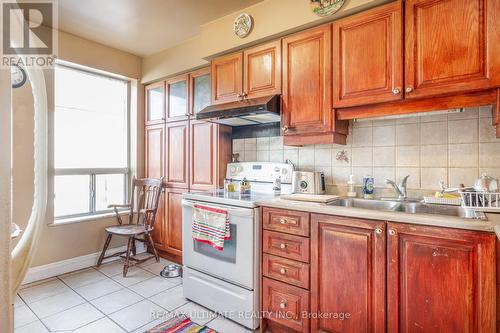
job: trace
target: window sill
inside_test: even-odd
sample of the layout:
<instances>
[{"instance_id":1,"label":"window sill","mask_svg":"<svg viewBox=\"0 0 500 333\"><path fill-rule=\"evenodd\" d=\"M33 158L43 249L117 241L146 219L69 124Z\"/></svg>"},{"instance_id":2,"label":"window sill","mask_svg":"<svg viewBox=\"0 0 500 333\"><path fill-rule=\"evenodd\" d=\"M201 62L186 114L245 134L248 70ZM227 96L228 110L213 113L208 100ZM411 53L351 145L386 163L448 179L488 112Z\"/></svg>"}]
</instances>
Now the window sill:
<instances>
[{"instance_id":1,"label":"window sill","mask_svg":"<svg viewBox=\"0 0 500 333\"><path fill-rule=\"evenodd\" d=\"M116 216L115 212L109 212L100 214L84 216L62 219L53 221L53 222L48 224L49 227L55 227L67 225L72 224L89 222L99 220L108 219ZM124 211L119 211L119 215L124 216L129 214L129 210L122 210Z\"/></svg>"}]
</instances>

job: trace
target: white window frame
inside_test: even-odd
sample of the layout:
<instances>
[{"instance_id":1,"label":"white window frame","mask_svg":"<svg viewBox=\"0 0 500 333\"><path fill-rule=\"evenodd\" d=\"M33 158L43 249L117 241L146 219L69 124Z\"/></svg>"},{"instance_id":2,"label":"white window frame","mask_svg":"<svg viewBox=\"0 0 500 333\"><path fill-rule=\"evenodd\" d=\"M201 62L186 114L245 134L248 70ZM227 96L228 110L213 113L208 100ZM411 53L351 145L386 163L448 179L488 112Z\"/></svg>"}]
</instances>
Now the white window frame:
<instances>
[{"instance_id":1,"label":"white window frame","mask_svg":"<svg viewBox=\"0 0 500 333\"><path fill-rule=\"evenodd\" d=\"M49 135L49 150L50 168L52 170L49 189L52 193L48 204L51 217L49 224L55 225L93 220L113 215L113 209L109 209L96 211L96 176L101 175L110 175L123 174L124 178L124 185L123 202L128 204L128 199L131 183L131 139L131 80L124 77L71 63L61 61L57 61L55 66L66 68L84 73L116 80L120 80L126 83L127 91L126 111L127 125L126 135L127 137L127 168L55 168L55 143L54 139L55 127L55 114L56 110L55 99L55 91L56 87L55 80L55 72L52 77L53 85L53 110L49 117L50 128ZM89 175L89 192L90 196L89 201L89 212L78 214L67 215L55 217L55 176L72 176ZM127 209L121 209L122 212Z\"/></svg>"}]
</instances>

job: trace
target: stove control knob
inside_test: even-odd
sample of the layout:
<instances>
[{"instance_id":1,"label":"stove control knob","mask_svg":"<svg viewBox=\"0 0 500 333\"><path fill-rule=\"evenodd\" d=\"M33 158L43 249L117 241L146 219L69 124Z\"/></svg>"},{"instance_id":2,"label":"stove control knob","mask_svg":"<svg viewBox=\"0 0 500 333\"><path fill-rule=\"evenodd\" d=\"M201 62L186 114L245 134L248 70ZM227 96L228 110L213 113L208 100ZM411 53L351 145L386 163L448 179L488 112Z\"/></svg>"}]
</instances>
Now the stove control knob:
<instances>
[{"instance_id":1,"label":"stove control knob","mask_svg":"<svg viewBox=\"0 0 500 333\"><path fill-rule=\"evenodd\" d=\"M282 174L285 175L287 174L287 169L285 168L284 167L281 171Z\"/></svg>"},{"instance_id":2,"label":"stove control knob","mask_svg":"<svg viewBox=\"0 0 500 333\"><path fill-rule=\"evenodd\" d=\"M235 174L236 172L236 167L235 166L231 166L230 168L230 172L231 174Z\"/></svg>"},{"instance_id":3,"label":"stove control knob","mask_svg":"<svg viewBox=\"0 0 500 333\"><path fill-rule=\"evenodd\" d=\"M280 168L279 167L275 167L274 170L275 172L279 172L280 170Z\"/></svg>"},{"instance_id":4,"label":"stove control knob","mask_svg":"<svg viewBox=\"0 0 500 333\"><path fill-rule=\"evenodd\" d=\"M243 167L242 166L238 166L237 168L237 172L242 172L243 171Z\"/></svg>"}]
</instances>

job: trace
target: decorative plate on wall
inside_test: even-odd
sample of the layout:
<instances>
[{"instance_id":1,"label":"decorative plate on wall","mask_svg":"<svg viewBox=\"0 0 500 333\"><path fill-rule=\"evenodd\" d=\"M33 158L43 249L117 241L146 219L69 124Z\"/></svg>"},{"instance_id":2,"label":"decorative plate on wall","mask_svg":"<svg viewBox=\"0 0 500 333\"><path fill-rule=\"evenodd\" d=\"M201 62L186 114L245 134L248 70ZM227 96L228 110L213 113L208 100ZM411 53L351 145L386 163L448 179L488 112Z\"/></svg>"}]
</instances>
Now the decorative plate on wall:
<instances>
[{"instance_id":1,"label":"decorative plate on wall","mask_svg":"<svg viewBox=\"0 0 500 333\"><path fill-rule=\"evenodd\" d=\"M235 18L233 29L236 35L241 38L248 36L252 29L253 25L253 20L251 16L245 13L243 13L239 15Z\"/></svg>"},{"instance_id":2,"label":"decorative plate on wall","mask_svg":"<svg viewBox=\"0 0 500 333\"><path fill-rule=\"evenodd\" d=\"M339 10L342 6L344 4L344 0L310 0L311 6L312 9L314 13L320 16L328 16L333 14Z\"/></svg>"}]
</instances>

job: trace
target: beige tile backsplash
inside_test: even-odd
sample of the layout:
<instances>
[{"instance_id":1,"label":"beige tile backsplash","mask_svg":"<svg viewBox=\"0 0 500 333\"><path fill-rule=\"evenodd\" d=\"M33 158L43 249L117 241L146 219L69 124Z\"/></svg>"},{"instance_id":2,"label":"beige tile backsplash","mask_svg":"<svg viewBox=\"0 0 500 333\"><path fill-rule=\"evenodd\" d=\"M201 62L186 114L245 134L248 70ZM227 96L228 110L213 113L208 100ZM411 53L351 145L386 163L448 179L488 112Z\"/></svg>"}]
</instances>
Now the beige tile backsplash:
<instances>
[{"instance_id":1,"label":"beige tile backsplash","mask_svg":"<svg viewBox=\"0 0 500 333\"><path fill-rule=\"evenodd\" d=\"M354 174L359 185L363 175L374 175L376 188L388 187L385 183L386 178L399 180L406 175L410 175L408 185L410 189L420 190L437 190L441 179L449 186L456 186L462 183L469 185L483 172L500 179L500 139L496 139L491 117L491 106L476 108L466 108L464 113L440 114L430 114L425 116L392 120L376 120L351 123L347 145L316 145L300 147L284 146L282 137L270 137L233 140L233 153L240 153L240 161L267 161L280 162L289 160L302 170L321 171L325 173L328 185L345 185L350 174ZM345 150L350 161L339 161L336 155Z\"/></svg>"}]
</instances>

